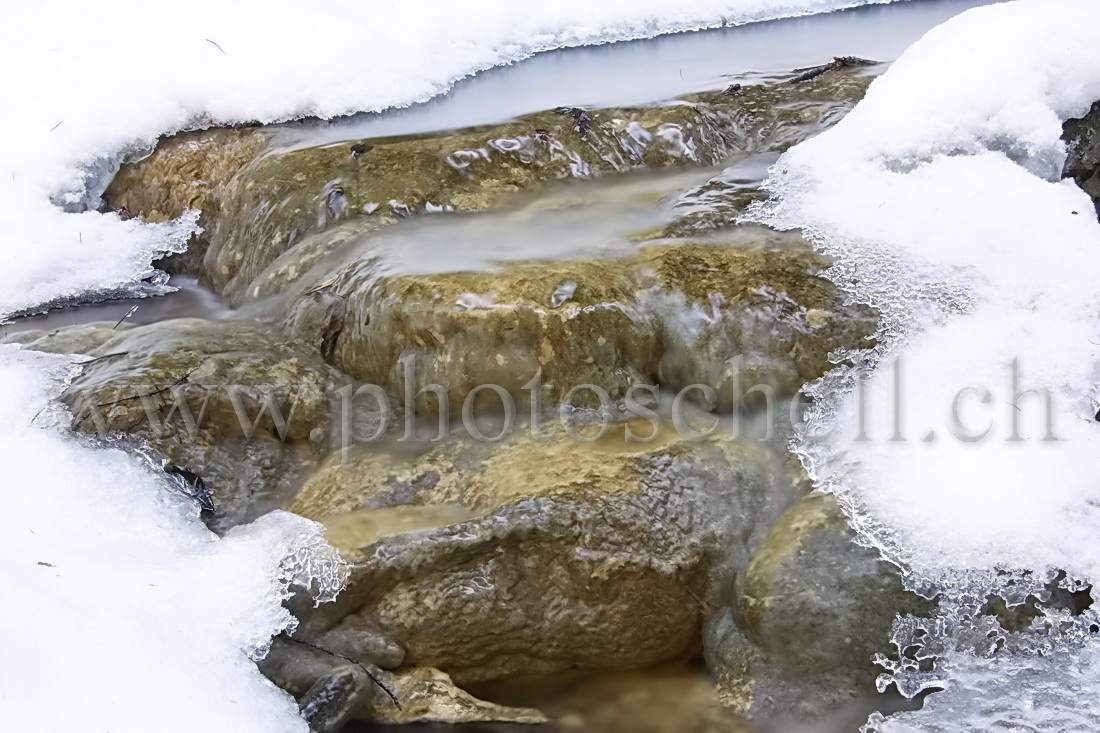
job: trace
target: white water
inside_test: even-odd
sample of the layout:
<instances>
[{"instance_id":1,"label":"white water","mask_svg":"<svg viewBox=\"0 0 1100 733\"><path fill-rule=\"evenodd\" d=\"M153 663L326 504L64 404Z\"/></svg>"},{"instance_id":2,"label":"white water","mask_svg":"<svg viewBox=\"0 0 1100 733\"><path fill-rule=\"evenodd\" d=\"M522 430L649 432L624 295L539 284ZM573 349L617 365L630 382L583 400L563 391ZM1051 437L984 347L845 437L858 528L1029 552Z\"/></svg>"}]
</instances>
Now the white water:
<instances>
[{"instance_id":1,"label":"white water","mask_svg":"<svg viewBox=\"0 0 1100 733\"><path fill-rule=\"evenodd\" d=\"M839 260L831 276L857 299L883 309L881 346L850 370L836 370L814 389L820 406L798 448L819 486L842 497L867 543L880 548L906 570L911 586L939 591L948 603L942 619L918 642L903 625L898 630L900 646L939 647L936 671L901 668L893 679L912 692L925 685L947 686L921 711L877 723L884 730L983 730L1014 725L1027 730L1096 730L1100 723L1094 667L1100 647L1087 629L1097 615L1043 622L1032 634L1007 635L970 614L989 591L1024 596L1057 569L1088 583L1100 579L1100 426L1093 420L1100 351L1100 231L1090 199L1071 182L1058 180L1066 152L1060 139L1062 120L1084 114L1100 94L1100 51L1092 32L1100 21L1100 4L1086 0L1023 0L967 12L927 34L873 84L865 100L835 128L782 156L769 183L778 197L755 217L778 227L806 227L820 247ZM1042 399L1020 393L1037 387L1050 390L1053 441L1046 441ZM901 359L900 416L895 424L895 359ZM952 432L951 403L967 387L958 412L961 422ZM1008 383L1012 362L1019 364L1019 388ZM861 413L868 439L859 440ZM898 424L905 440L890 440ZM1017 417L1021 440L1012 440Z\"/></svg>"},{"instance_id":2,"label":"white water","mask_svg":"<svg viewBox=\"0 0 1100 733\"><path fill-rule=\"evenodd\" d=\"M474 6L433 0L397 3L335 1L308 9L291 2L193 2L182 5L152 5L131 0L111 3L58 2L22 3L6 8L0 31L0 95L7 111L0 125L0 317L94 297L159 292L163 283L149 261L183 246L195 219L154 227L86 210L120 154L148 148L160 134L206 124L281 120L401 106L430 98L467 74L549 49L861 5L860 0L697 0L689 10L656 0L603 3L569 0L539 5L483 0ZM0 657L0 720L4 729L59 731L305 731L292 700L261 677L251 661L273 635L294 623L280 605L291 580L320 584L325 598L339 586L340 571L313 523L276 512L218 539L205 530L191 507L148 460L111 447L90 445L60 428L67 422L52 401L73 369L66 359L1 347L0 352L0 446L6 523L0 541L0 558L9 580L0 618L8 637Z\"/></svg>"}]
</instances>

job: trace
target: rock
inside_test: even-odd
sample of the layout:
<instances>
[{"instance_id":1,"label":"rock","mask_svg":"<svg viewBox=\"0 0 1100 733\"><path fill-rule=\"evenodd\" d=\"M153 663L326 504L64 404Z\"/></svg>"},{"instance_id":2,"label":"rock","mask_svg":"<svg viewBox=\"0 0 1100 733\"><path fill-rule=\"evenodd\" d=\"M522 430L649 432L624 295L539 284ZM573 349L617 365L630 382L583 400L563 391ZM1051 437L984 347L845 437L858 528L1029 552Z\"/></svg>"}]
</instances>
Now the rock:
<instances>
[{"instance_id":1,"label":"rock","mask_svg":"<svg viewBox=\"0 0 1100 733\"><path fill-rule=\"evenodd\" d=\"M335 670L349 664L356 666L362 665L362 671L380 681L381 670L370 656L336 655L309 643L304 643L284 633L275 637L265 656L257 664L266 677L298 699L302 699L314 685ZM379 691L385 696L385 691Z\"/></svg>"},{"instance_id":2,"label":"rock","mask_svg":"<svg viewBox=\"0 0 1100 733\"><path fill-rule=\"evenodd\" d=\"M333 669L315 683L305 694L299 702L300 715L308 722L311 733L338 733L352 718L357 709L363 704L364 697L374 694L373 683L365 671L355 665L343 665Z\"/></svg>"},{"instance_id":3,"label":"rock","mask_svg":"<svg viewBox=\"0 0 1100 733\"><path fill-rule=\"evenodd\" d=\"M788 83L803 83L816 78L830 71L841 69L857 67L866 67L878 65L880 62L852 56L835 57L830 63L800 70L796 76L788 80Z\"/></svg>"},{"instance_id":4,"label":"rock","mask_svg":"<svg viewBox=\"0 0 1100 733\"><path fill-rule=\"evenodd\" d=\"M1100 101L1097 101L1083 118L1067 120L1064 126L1063 138L1067 144L1067 157L1062 174L1063 178L1073 178L1080 187L1092 197L1097 214L1100 215Z\"/></svg>"},{"instance_id":5,"label":"rock","mask_svg":"<svg viewBox=\"0 0 1100 733\"><path fill-rule=\"evenodd\" d=\"M764 153L746 157L737 161L706 182L681 193L673 206L674 220L661 231L661 237L689 237L698 236L702 233L729 226L747 211L752 204L768 199L768 193L762 188L769 169L779 158L779 153Z\"/></svg>"},{"instance_id":6,"label":"rock","mask_svg":"<svg viewBox=\"0 0 1100 733\"><path fill-rule=\"evenodd\" d=\"M518 499L587 487L615 493L637 491L647 456L681 442L670 426L654 437L648 420L612 425L606 435L591 442L570 439L557 421L539 425L536 439L530 426L521 425L499 442L484 442L454 435L417 452L399 453L367 444L330 455L303 485L291 506L292 512L327 523L337 546L352 554L384 537L424 528L440 527L473 519ZM628 433L645 441L626 441ZM357 510L363 514L347 516Z\"/></svg>"},{"instance_id":7,"label":"rock","mask_svg":"<svg viewBox=\"0 0 1100 733\"><path fill-rule=\"evenodd\" d=\"M762 443L715 438L695 443L670 438L650 444L625 442L622 430L589 445L558 434L541 443L521 434L478 453L448 440L398 472L379 471L377 461L354 455L343 470L330 463L306 486L294 507L329 524L345 509L363 518L377 512L456 505L478 517L446 526L392 535L377 521L375 537L341 530L328 535L353 563L353 579L335 604L317 610L302 628L312 642L342 653L360 627L380 631L405 651L404 665L437 667L464 684L525 672L547 673L567 669L629 669L696 654L717 568L737 556L745 562L770 525L795 495L784 462ZM325 485L339 469L352 473L336 486Z\"/></svg>"},{"instance_id":8,"label":"rock","mask_svg":"<svg viewBox=\"0 0 1100 733\"><path fill-rule=\"evenodd\" d=\"M523 410L529 405L530 393L522 389L542 368L547 404L557 404L574 385L594 384L608 390L613 399L621 399L629 385L653 381L656 331L653 323L633 313L639 283L635 263L581 262L512 265L500 272L405 276L377 279L370 263L352 263L326 292L344 304L343 326L335 340L331 362L356 378L383 387L396 403L402 403L409 373L417 390L432 383L444 387L449 414L458 415L468 394L482 384L502 386ZM287 322L291 332L310 343L321 343L327 323L328 301L309 295L295 304ZM566 281L579 283L570 300L557 309L549 305L554 292ZM486 389L477 405L500 410L500 397ZM423 411L433 414L440 410L438 398L418 400Z\"/></svg>"},{"instance_id":9,"label":"rock","mask_svg":"<svg viewBox=\"0 0 1100 733\"><path fill-rule=\"evenodd\" d=\"M552 719L556 730L566 733L669 733L748 733L755 729L719 704L712 679L701 664L676 662L643 669L617 672L593 671L572 671L549 675L520 675L471 687L472 691L480 697L503 703L542 710Z\"/></svg>"},{"instance_id":10,"label":"rock","mask_svg":"<svg viewBox=\"0 0 1100 733\"><path fill-rule=\"evenodd\" d=\"M514 192L541 182L567 178L584 178L646 166L716 164L735 152L781 151L835 121L861 98L871 77L863 72L841 69L799 85L781 84L782 78L745 86L735 95L714 92L690 95L664 106L595 110L560 109L533 114L490 128L407 138L358 141L302 148L280 138L277 129L240 128L187 133L164 139L150 156L124 166L103 196L108 205L127 214L159 221L198 207L205 230L176 269L198 276L238 302L258 274L305 237L347 220L365 217L388 221L421 212L488 209Z\"/></svg>"},{"instance_id":11,"label":"rock","mask_svg":"<svg viewBox=\"0 0 1100 733\"><path fill-rule=\"evenodd\" d=\"M64 327L49 331L28 330L15 332L4 337L2 343L14 343L23 345L36 351L58 354L87 354L131 327L129 324L119 325L116 329L114 323L93 323L77 327Z\"/></svg>"},{"instance_id":12,"label":"rock","mask_svg":"<svg viewBox=\"0 0 1100 733\"><path fill-rule=\"evenodd\" d=\"M441 385L449 414L458 415L468 395L482 384L502 387L522 412L530 406L535 391L531 381L541 373L543 405L556 406L578 385L597 385L619 403L632 385L659 383L674 390L701 383L717 389L720 410L739 405L741 392L759 383L771 384L779 396L789 395L833 366L827 355L837 349L865 348L876 327L872 311L845 303L843 295L818 273L830 264L799 236L744 226L703 241L656 240L628 259L508 263L491 272L466 272L425 275L386 275L378 262L358 255L312 274L324 287L299 285L288 299L288 329L300 339L330 353L330 363L358 379L381 386L395 404L430 384ZM481 390L472 405L500 411L502 398L491 390ZM431 391L417 400L418 409L430 415L440 411L442 399ZM586 390L572 403L579 407L599 407L597 396ZM333 329L333 308L338 306L339 328ZM738 382L738 368L728 360L743 356Z\"/></svg>"},{"instance_id":13,"label":"rock","mask_svg":"<svg viewBox=\"0 0 1100 733\"><path fill-rule=\"evenodd\" d=\"M350 585L335 603L305 611L295 639L278 638L261 667L295 696L314 730L337 730L349 719L394 722L445 720L544 723L530 702L514 709L479 699L455 686L492 683L514 675L589 671L592 697L615 694L599 675L685 661L704 649L730 709L804 719L865 690L871 652L882 648L894 612L916 606L886 565L854 545L840 510L806 494L806 480L774 445L716 436L692 441L667 432L650 442L630 443L628 433L649 435L646 421L621 423L590 443L550 426L538 437L515 430L501 441L446 440L404 452L396 441L341 450L348 426L336 424L332 396L352 379L379 385L400 419L407 388L439 383L406 417L454 417L480 385L495 384L470 402L493 434L504 397L528 414L535 375L544 417L581 385L592 385L571 400L588 432L603 389L617 417L635 384L712 386L718 397L706 410L739 409L745 388L763 383L781 399L830 368L829 352L867 346L876 324L872 311L851 305L820 272L830 264L798 235L725 225L759 194L754 180L720 176L683 196L677 222L628 240L638 246L614 259L518 260L481 272L408 273L388 264L376 231L412 214L485 210L541 183L662 166L715 165L732 155L775 154L837 120L863 95L868 75L834 67L786 84L790 76L650 107L601 110L558 108L496 126L442 134L296 148L278 128L213 130L172 137L119 174L104 198L125 213L160 221L199 207L205 231L170 268L198 275L240 307L233 321L176 320L143 327L96 325L16 337L34 349L80 352L91 357L65 394L80 430L119 430L160 450L177 473L212 489L221 528L284 505L326 524L329 538L354 565ZM728 729L731 724L695 676L674 681L683 694L710 700L693 731ZM586 724L640 731L656 718L640 713ZM269 409L293 403L295 414L285 422ZM372 429L381 419L369 409L355 417ZM691 412L695 427L710 423L710 414Z\"/></svg>"},{"instance_id":14,"label":"rock","mask_svg":"<svg viewBox=\"0 0 1100 733\"><path fill-rule=\"evenodd\" d=\"M309 289L316 288L318 293L325 290L324 280L328 277L317 277L311 270L318 268L317 276L327 271L326 260L332 258L339 260L342 250L356 244L384 226L382 222L369 217L342 223L331 228L304 236L299 243L277 258L253 279L247 289L234 293L231 302L237 306L284 292L299 282L310 283Z\"/></svg>"},{"instance_id":15,"label":"rock","mask_svg":"<svg viewBox=\"0 0 1100 733\"><path fill-rule=\"evenodd\" d=\"M281 505L306 468L327 453L330 399L345 379L322 361L318 353L283 340L277 332L257 323L179 319L138 327L120 327L118 331L102 324L67 327L52 334L22 335L21 340L31 349L76 352L92 357L61 398L72 409L76 428L96 434L119 432L145 441L166 456L170 464L199 476L212 493L217 509L213 522L219 529L245 522Z\"/></svg>"},{"instance_id":16,"label":"rock","mask_svg":"<svg viewBox=\"0 0 1100 733\"><path fill-rule=\"evenodd\" d=\"M204 226L221 218L220 206L228 182L267 148L269 137L260 127L211 129L177 134L161 140L153 153L138 161L124 164L104 192L104 202L127 215L139 216L147 222L162 222L177 218L189 210L201 210ZM209 240L201 235L193 239L185 253L173 256L163 264L168 270L200 277L204 274L203 261Z\"/></svg>"},{"instance_id":17,"label":"rock","mask_svg":"<svg viewBox=\"0 0 1100 733\"><path fill-rule=\"evenodd\" d=\"M362 719L396 723L407 723L439 721L451 724L484 722L489 723L512 723L522 725L536 725L549 722L546 716L536 709L504 706L478 699L455 685L449 676L439 670L428 667L417 667L393 673L382 672L380 680L394 695L400 704L399 709L387 695L375 695L369 708L358 713Z\"/></svg>"},{"instance_id":18,"label":"rock","mask_svg":"<svg viewBox=\"0 0 1100 733\"><path fill-rule=\"evenodd\" d=\"M876 318L869 308L850 305L832 283L820 275L830 261L814 252L801 236L760 229L739 229L724 235L728 244L672 245L654 251L653 266L661 281L658 292L648 292L660 326L661 355L657 375L660 383L677 390L699 383L715 389L718 409L727 410L759 400L752 394L744 395L757 385L771 387L779 398L792 395L805 383L822 375L835 365L828 357L831 351L869 347L876 327Z\"/></svg>"},{"instance_id":19,"label":"rock","mask_svg":"<svg viewBox=\"0 0 1100 733\"><path fill-rule=\"evenodd\" d=\"M504 706L480 700L454 685L449 676L436 669L416 667L397 672L389 672L363 660L343 658L281 636L275 639L267 655L260 663L261 671L276 684L298 698L303 713L315 711L327 721L354 719L382 723L444 722L449 723L478 722L502 722L524 724L546 723L546 717L537 710Z\"/></svg>"},{"instance_id":20,"label":"rock","mask_svg":"<svg viewBox=\"0 0 1100 733\"><path fill-rule=\"evenodd\" d=\"M756 717L819 722L855 699L874 695L874 681L880 671L871 661L872 655L889 647L892 624L898 614L928 615L932 610L931 603L905 590L896 567L880 559L876 552L857 545L847 520L833 496L815 493L800 499L783 514L743 573L734 571L721 608L709 621L703 638L707 661L718 682L723 702L737 711Z\"/></svg>"}]
</instances>

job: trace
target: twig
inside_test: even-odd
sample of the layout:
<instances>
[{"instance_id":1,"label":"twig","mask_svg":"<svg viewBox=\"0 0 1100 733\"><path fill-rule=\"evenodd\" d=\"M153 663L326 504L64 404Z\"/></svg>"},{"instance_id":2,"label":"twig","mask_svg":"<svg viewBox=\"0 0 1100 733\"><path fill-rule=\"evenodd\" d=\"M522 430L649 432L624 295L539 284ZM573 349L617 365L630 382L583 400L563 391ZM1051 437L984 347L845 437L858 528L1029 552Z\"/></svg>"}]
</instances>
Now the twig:
<instances>
[{"instance_id":1,"label":"twig","mask_svg":"<svg viewBox=\"0 0 1100 733\"><path fill-rule=\"evenodd\" d=\"M366 667L362 662L303 640L292 637L285 633L279 635L287 639L321 652L344 660L350 662L359 666L378 687L385 691L399 710L402 709L400 704L395 694L378 680Z\"/></svg>"},{"instance_id":2,"label":"twig","mask_svg":"<svg viewBox=\"0 0 1100 733\"><path fill-rule=\"evenodd\" d=\"M170 385L164 387L149 393L121 398L108 402L98 404L97 407L107 407L125 401L147 397L151 397L165 392L183 383L196 371L200 368L205 361L205 358L200 364L174 382Z\"/></svg>"},{"instance_id":3,"label":"twig","mask_svg":"<svg viewBox=\"0 0 1100 733\"><path fill-rule=\"evenodd\" d=\"M114 326L111 330L115 330L124 321L131 316L137 311L140 306L135 304Z\"/></svg>"},{"instance_id":4,"label":"twig","mask_svg":"<svg viewBox=\"0 0 1100 733\"><path fill-rule=\"evenodd\" d=\"M64 120L61 120L50 129L51 132L55 130L62 124Z\"/></svg>"},{"instance_id":5,"label":"twig","mask_svg":"<svg viewBox=\"0 0 1100 733\"><path fill-rule=\"evenodd\" d=\"M209 43L213 45L222 53L227 55L223 48L218 44L212 40L207 38L208 39L204 39Z\"/></svg>"},{"instance_id":6,"label":"twig","mask_svg":"<svg viewBox=\"0 0 1100 733\"><path fill-rule=\"evenodd\" d=\"M803 72L788 80L787 83L796 83L809 81L827 72L847 68L875 65L879 62L852 56L835 57L828 63L823 65L796 70Z\"/></svg>"},{"instance_id":7,"label":"twig","mask_svg":"<svg viewBox=\"0 0 1100 733\"><path fill-rule=\"evenodd\" d=\"M328 280L304 292L303 295L309 295L320 292L330 287L337 282L337 281L343 273L343 271L341 271Z\"/></svg>"},{"instance_id":8,"label":"twig","mask_svg":"<svg viewBox=\"0 0 1100 733\"><path fill-rule=\"evenodd\" d=\"M130 352L115 352L90 359L84 362L80 362L79 366L84 367L93 363L110 358L128 355Z\"/></svg>"}]
</instances>

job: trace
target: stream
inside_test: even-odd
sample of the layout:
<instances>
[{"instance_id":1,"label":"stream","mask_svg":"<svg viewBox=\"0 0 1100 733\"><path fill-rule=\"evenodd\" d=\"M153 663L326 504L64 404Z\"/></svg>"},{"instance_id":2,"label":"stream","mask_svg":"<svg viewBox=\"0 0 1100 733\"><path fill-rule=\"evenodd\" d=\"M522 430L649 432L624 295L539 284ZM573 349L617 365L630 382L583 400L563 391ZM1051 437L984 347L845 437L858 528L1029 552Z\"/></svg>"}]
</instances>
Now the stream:
<instances>
[{"instance_id":1,"label":"stream","mask_svg":"<svg viewBox=\"0 0 1100 733\"><path fill-rule=\"evenodd\" d=\"M335 602L312 607L301 591L286 602L302 623L278 637L259 668L302 703L318 730L383 731L398 723L420 731L851 731L873 715L920 709L922 698L875 692L871 653L888 650L895 614L930 613L926 600L905 589L895 567L857 545L839 504L810 493L811 481L787 448L804 408L801 387L832 369L831 354L871 344L878 312L850 301L823 275L831 263L799 234L736 221L767 195L761 186L783 151L832 127L860 100L868 84L925 31L982 0L926 0L550 52L462 79L447 93L410 107L332 119L193 131L163 139L150 155L132 155L103 193L104 208L158 222L200 207L205 217L189 251L163 260L174 293L86 304L0 323L0 342L87 358L59 397L93 444L138 452L188 500L209 490L216 509L189 507L214 533L233 539L281 508L319 522L348 565L349 585ZM803 80L795 72L850 55L882 63L825 68ZM639 403L636 384L654 385ZM180 405L201 416L195 428Z\"/></svg>"}]
</instances>

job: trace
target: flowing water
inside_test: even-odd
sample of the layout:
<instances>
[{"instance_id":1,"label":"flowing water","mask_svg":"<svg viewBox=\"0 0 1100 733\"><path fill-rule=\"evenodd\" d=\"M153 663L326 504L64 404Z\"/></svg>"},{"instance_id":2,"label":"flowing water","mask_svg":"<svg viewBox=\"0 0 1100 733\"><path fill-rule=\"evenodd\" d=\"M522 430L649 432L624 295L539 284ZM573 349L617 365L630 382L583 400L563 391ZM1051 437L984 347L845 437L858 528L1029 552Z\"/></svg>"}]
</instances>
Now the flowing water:
<instances>
[{"instance_id":1,"label":"flowing water","mask_svg":"<svg viewBox=\"0 0 1100 733\"><path fill-rule=\"evenodd\" d=\"M924 0L862 7L831 13L601 45L545 52L510 66L492 68L459 82L453 89L419 105L325 121L309 120L275 126L277 149L321 146L339 141L419 134L494 123L563 104L591 106L637 105L662 101L688 92L723 88L738 80L750 80L818 64L836 55L852 55L888 62L933 26L969 8L988 4L989 0ZM729 161L728 168L646 173L628 179L580 183L538 197L520 212L464 223L458 227L426 218L388 234L384 244L398 271L425 272L477 268L506 259L549 258L621 254L631 249L627 235L668 222L673 214L686 215L697 202L676 202L675 195L717 176L726 182L737 181L748 190L758 189L776 155ZM168 284L180 290L166 296L131 301L125 300L67 308L0 326L0 334L98 321L121 320L139 325L171 317L225 317L223 301L190 278L176 276ZM441 247L436 233L445 228L458 244ZM565 216L539 213L555 209L565 210Z\"/></svg>"},{"instance_id":2,"label":"flowing water","mask_svg":"<svg viewBox=\"0 0 1100 733\"><path fill-rule=\"evenodd\" d=\"M45 314L18 319L0 326L0 339L23 331L40 330L47 331L66 326L94 322L114 322L118 324L144 325L172 318L196 318L219 319L229 315L230 309L218 295L199 284L195 278L184 276L174 276L166 284L176 290L163 296L115 300L53 310Z\"/></svg>"},{"instance_id":3,"label":"flowing water","mask_svg":"<svg viewBox=\"0 0 1100 733\"><path fill-rule=\"evenodd\" d=\"M358 245L363 256L371 255L380 259L384 273L419 274L491 270L501 263L512 261L621 258L637 252L645 233L667 225L676 214L677 197L684 190L705 183L724 169L720 168L650 171L557 185L528 196L504 210L473 214L439 214L417 217L367 237Z\"/></svg>"}]
</instances>

